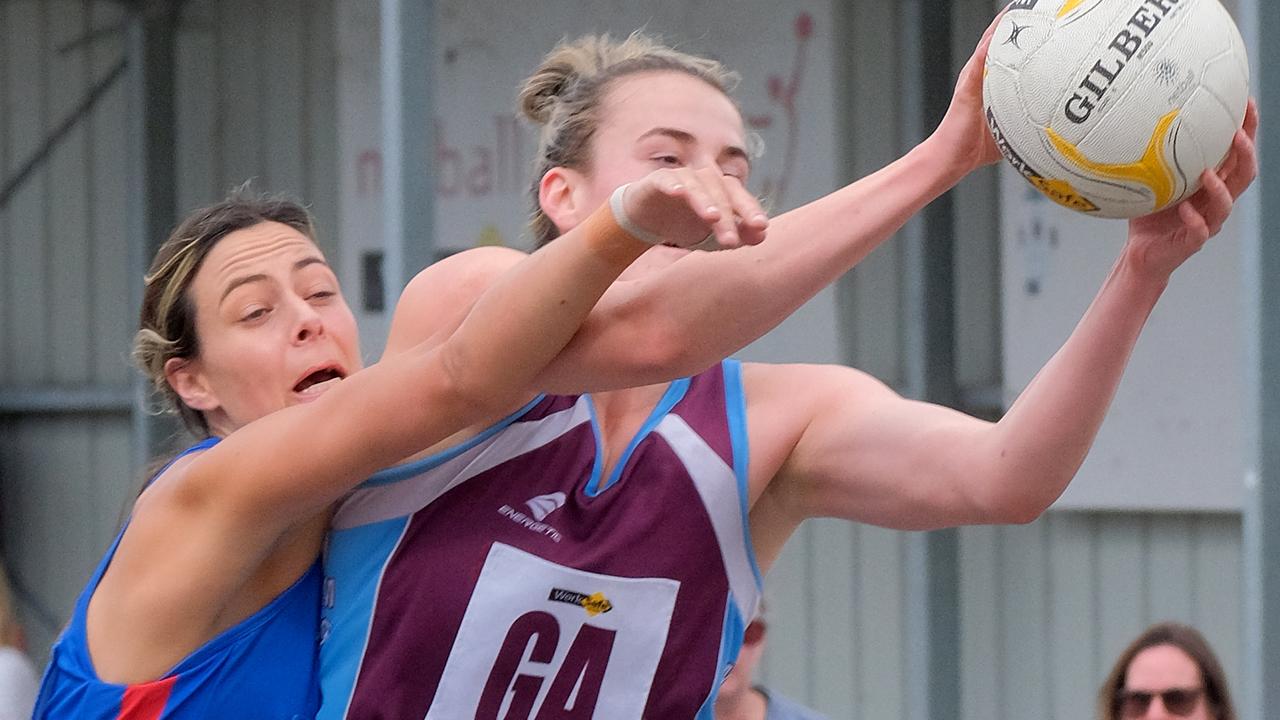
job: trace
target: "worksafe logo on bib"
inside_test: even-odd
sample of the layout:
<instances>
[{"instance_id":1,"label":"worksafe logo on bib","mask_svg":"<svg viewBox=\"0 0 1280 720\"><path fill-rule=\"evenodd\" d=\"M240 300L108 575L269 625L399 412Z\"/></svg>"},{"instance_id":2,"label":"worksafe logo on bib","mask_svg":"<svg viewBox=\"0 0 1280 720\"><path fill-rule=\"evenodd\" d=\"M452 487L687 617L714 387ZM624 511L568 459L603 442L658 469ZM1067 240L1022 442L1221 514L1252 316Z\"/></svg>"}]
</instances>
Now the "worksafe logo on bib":
<instances>
[{"instance_id":1,"label":"worksafe logo on bib","mask_svg":"<svg viewBox=\"0 0 1280 720\"><path fill-rule=\"evenodd\" d=\"M613 608L613 604L608 600L602 592L596 592L589 595L587 594L561 588L553 588L548 596L548 600L580 606L585 610L588 616L594 617L601 614L610 612Z\"/></svg>"}]
</instances>

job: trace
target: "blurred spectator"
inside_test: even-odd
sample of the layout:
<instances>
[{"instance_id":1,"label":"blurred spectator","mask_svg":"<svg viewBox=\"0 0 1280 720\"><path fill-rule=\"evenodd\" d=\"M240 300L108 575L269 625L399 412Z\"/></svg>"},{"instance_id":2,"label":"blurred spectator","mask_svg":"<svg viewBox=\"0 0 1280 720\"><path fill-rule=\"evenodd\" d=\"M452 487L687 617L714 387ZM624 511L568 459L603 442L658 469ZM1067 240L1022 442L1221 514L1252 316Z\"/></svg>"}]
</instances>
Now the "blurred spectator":
<instances>
[{"instance_id":1,"label":"blurred spectator","mask_svg":"<svg viewBox=\"0 0 1280 720\"><path fill-rule=\"evenodd\" d=\"M1149 628L1124 650L1100 690L1098 700L1098 717L1102 720L1237 720L1221 664L1203 636L1195 628L1175 623L1160 623Z\"/></svg>"},{"instance_id":2,"label":"blurred spectator","mask_svg":"<svg viewBox=\"0 0 1280 720\"><path fill-rule=\"evenodd\" d=\"M34 667L25 653L25 639L17 615L4 566L0 563L0 720L25 720L31 717L38 685L38 681Z\"/></svg>"},{"instance_id":3,"label":"blurred spectator","mask_svg":"<svg viewBox=\"0 0 1280 720\"><path fill-rule=\"evenodd\" d=\"M823 716L759 685L752 685L755 668L764 650L767 626L762 614L752 621L745 630L743 645L736 664L721 686L715 705L715 720L827 720Z\"/></svg>"}]
</instances>

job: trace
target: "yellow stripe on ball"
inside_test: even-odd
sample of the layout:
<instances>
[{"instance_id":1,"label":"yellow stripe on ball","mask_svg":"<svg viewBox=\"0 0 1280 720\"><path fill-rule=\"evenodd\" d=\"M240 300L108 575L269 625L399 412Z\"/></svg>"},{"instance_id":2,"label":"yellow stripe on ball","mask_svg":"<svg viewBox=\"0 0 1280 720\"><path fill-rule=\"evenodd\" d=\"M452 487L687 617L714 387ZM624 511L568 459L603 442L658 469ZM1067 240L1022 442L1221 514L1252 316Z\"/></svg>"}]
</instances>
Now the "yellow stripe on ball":
<instances>
[{"instance_id":1,"label":"yellow stripe on ball","mask_svg":"<svg viewBox=\"0 0 1280 720\"><path fill-rule=\"evenodd\" d=\"M1085 0L1067 0L1057 14L1057 19L1061 19L1067 15L1078 7L1083 4Z\"/></svg>"},{"instance_id":2,"label":"yellow stripe on ball","mask_svg":"<svg viewBox=\"0 0 1280 720\"><path fill-rule=\"evenodd\" d=\"M1094 162L1084 155L1079 149L1050 128L1045 131L1053 146L1072 164L1084 170L1105 178L1139 183L1149 188L1155 196L1155 209L1161 209L1169 203L1175 192L1175 179L1174 174L1165 157L1165 148L1168 135L1179 111L1174 109L1158 121L1143 155L1136 163L1110 164Z\"/></svg>"}]
</instances>

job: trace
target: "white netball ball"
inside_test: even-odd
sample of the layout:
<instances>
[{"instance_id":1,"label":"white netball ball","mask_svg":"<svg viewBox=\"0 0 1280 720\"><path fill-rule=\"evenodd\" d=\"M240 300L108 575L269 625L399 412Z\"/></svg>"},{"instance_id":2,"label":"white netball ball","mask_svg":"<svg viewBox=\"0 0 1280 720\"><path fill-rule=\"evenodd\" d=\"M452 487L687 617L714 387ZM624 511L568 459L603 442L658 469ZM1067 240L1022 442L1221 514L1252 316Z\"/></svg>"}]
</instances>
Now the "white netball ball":
<instances>
[{"instance_id":1,"label":"white netball ball","mask_svg":"<svg viewBox=\"0 0 1280 720\"><path fill-rule=\"evenodd\" d=\"M984 106L989 126L1004 157L1035 187L1061 205L1097 217L1117 218L1144 215L1169 206L1196 191L1202 170L1217 167L1225 158L1236 130L1242 125L1248 98L1248 63L1243 41L1229 14L1217 0L1019 0L1012 3L996 29L987 58L984 80Z\"/></svg>"}]
</instances>

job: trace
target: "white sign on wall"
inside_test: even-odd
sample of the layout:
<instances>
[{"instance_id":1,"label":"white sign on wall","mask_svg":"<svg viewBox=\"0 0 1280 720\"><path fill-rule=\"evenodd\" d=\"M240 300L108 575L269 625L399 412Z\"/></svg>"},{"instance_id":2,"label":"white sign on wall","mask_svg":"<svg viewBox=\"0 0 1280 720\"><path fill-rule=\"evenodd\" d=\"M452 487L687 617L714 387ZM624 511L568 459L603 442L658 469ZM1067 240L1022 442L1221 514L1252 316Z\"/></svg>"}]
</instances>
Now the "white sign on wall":
<instances>
[{"instance_id":1,"label":"white sign on wall","mask_svg":"<svg viewBox=\"0 0 1280 720\"><path fill-rule=\"evenodd\" d=\"M532 127L516 117L515 100L519 85L559 39L604 31L620 37L641 28L694 53L716 57L742 76L737 94L748 130L761 137L767 152L753 166L751 189L769 198L776 213L834 190L837 176L835 104L832 89L832 14L830 0L804 0L797 2L664 0L646 3L546 0L521 6L498 0L443 0L437 4L435 116L422 119L435 130L436 238L426 238L442 253L491 243L528 248L524 227L531 203L532 167L537 138ZM339 0L339 128L341 169L343 280L349 288L359 288L362 255L382 248L378 6L363 0ZM744 357L765 360L838 361L839 356L834 295L827 290L783 326L744 353ZM381 348L388 320L385 313L360 316L365 348Z\"/></svg>"}]
</instances>

